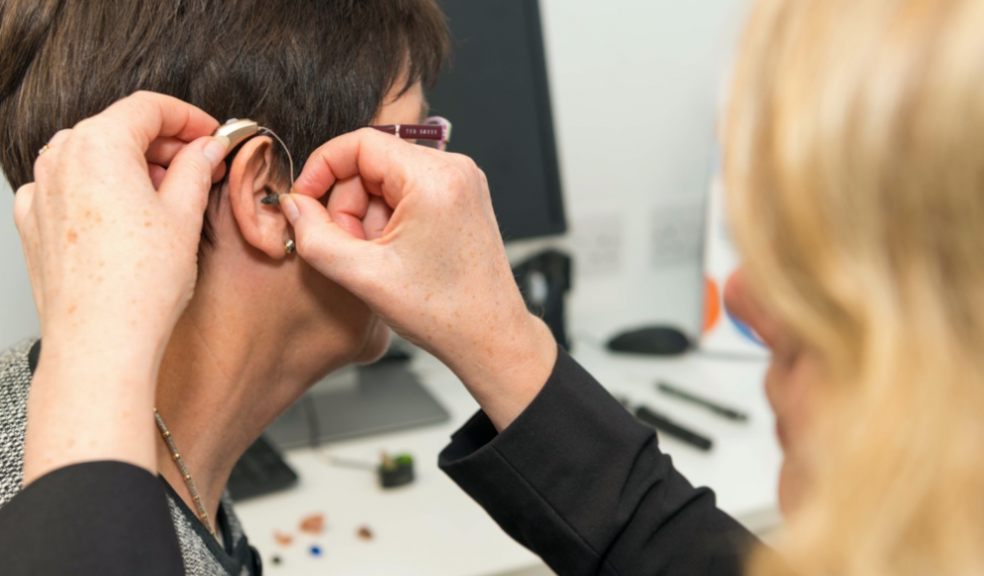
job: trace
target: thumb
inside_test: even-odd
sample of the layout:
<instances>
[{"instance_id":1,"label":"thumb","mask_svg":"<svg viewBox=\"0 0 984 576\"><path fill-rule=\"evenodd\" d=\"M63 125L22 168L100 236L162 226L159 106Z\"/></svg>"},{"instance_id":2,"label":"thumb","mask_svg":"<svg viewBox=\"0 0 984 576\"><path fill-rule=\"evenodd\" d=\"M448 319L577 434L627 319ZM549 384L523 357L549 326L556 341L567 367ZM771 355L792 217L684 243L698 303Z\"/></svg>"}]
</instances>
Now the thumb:
<instances>
[{"instance_id":1,"label":"thumb","mask_svg":"<svg viewBox=\"0 0 984 576\"><path fill-rule=\"evenodd\" d=\"M358 295L358 289L368 278L368 273L375 267L371 264L378 256L379 247L368 241L356 238L333 221L326 208L316 199L298 194L282 194L279 204L294 230L297 252L306 262L328 278Z\"/></svg>"},{"instance_id":2,"label":"thumb","mask_svg":"<svg viewBox=\"0 0 984 576\"><path fill-rule=\"evenodd\" d=\"M199 218L204 214L212 184L212 175L216 168L223 160L227 152L228 140L222 137L202 137L185 146L174 158L168 167L158 190L163 201L176 211L192 214Z\"/></svg>"}]
</instances>

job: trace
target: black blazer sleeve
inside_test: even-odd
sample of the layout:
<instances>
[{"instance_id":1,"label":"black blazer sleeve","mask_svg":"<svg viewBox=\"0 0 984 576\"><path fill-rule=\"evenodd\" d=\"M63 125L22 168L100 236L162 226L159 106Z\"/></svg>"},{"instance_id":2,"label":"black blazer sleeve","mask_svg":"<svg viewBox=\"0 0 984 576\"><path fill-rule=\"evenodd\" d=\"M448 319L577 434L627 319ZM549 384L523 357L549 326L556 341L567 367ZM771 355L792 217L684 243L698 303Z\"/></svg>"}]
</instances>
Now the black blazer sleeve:
<instances>
[{"instance_id":1,"label":"black blazer sleeve","mask_svg":"<svg viewBox=\"0 0 984 576\"><path fill-rule=\"evenodd\" d=\"M6 575L58 575L62 574L124 576L140 575L169 576L183 574L183 565L177 538L161 483L156 477L139 467L119 462L92 462L62 468L46 475L29 485L0 509L0 572Z\"/></svg>"},{"instance_id":2,"label":"black blazer sleeve","mask_svg":"<svg viewBox=\"0 0 984 576\"><path fill-rule=\"evenodd\" d=\"M439 457L439 465L456 483L477 500L508 534L538 555L559 575L741 575L743 560L756 538L716 507L714 494L707 488L695 488L674 469L670 457L660 452L654 430L640 424L580 366L561 349L553 373L535 401L500 435L485 415L480 412L459 430Z\"/></svg>"}]
</instances>

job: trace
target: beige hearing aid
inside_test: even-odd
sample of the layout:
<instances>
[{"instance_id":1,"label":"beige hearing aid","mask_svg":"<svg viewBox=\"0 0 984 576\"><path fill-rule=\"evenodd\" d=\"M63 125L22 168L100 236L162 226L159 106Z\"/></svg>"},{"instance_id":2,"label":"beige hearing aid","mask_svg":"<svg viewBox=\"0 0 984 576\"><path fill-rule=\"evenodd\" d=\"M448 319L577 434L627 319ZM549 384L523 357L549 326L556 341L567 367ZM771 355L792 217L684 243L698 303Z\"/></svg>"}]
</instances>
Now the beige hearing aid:
<instances>
[{"instance_id":1,"label":"beige hearing aid","mask_svg":"<svg viewBox=\"0 0 984 576\"><path fill-rule=\"evenodd\" d=\"M247 140L257 135L268 135L278 142L283 149L287 157L290 171L290 182L292 188L294 181L294 168L293 159L289 149L281 138L269 128L261 126L256 122L248 119L242 119L230 118L214 132L213 136L226 138L229 142L228 148L230 152ZM271 205L279 203L279 196L270 192L260 201L264 204Z\"/></svg>"},{"instance_id":2,"label":"beige hearing aid","mask_svg":"<svg viewBox=\"0 0 984 576\"><path fill-rule=\"evenodd\" d=\"M228 148L230 151L251 137L260 133L261 127L254 121L247 119L238 119L232 118L218 128L213 135L217 137L225 137L229 142Z\"/></svg>"}]
</instances>

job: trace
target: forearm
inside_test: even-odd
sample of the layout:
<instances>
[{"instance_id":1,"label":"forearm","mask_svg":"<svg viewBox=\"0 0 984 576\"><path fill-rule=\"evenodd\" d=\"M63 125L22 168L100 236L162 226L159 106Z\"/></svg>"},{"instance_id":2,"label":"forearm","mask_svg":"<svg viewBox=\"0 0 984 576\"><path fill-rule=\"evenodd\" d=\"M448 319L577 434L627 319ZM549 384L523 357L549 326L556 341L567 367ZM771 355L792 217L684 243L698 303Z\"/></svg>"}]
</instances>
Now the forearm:
<instances>
[{"instance_id":1,"label":"forearm","mask_svg":"<svg viewBox=\"0 0 984 576\"><path fill-rule=\"evenodd\" d=\"M25 441L24 481L28 483L48 471L74 463L102 459L119 460L153 471L155 458L152 411L158 365L173 326L191 298L197 276L201 227L211 185L220 178L219 165L228 140L208 137L219 123L197 108L167 95L139 92L118 101L100 113L54 134L40 151L34 165L34 180L16 190L14 212L41 321L44 347L28 400L28 422Z\"/></svg>"},{"instance_id":2,"label":"forearm","mask_svg":"<svg viewBox=\"0 0 984 576\"><path fill-rule=\"evenodd\" d=\"M508 534L543 558L558 574L705 574L736 575L741 573L745 554L756 541L744 528L717 508L711 490L693 487L673 466L669 457L659 451L654 430L639 423L566 353L559 352L558 361L541 392L507 429L498 433L484 413L480 413L455 434L450 445L441 453L440 466L467 492L480 503Z\"/></svg>"}]
</instances>

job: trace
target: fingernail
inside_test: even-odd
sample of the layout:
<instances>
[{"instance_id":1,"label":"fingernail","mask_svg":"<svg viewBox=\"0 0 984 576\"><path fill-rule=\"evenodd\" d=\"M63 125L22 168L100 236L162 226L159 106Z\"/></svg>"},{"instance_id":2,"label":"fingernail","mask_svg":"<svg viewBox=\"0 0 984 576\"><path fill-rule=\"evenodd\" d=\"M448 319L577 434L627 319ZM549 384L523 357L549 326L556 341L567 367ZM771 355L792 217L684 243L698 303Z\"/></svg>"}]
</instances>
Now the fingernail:
<instances>
[{"instance_id":1,"label":"fingernail","mask_svg":"<svg viewBox=\"0 0 984 576\"><path fill-rule=\"evenodd\" d=\"M281 194L279 197L279 204L283 212L289 221L293 224L299 217L299 210L293 199L291 194Z\"/></svg>"},{"instance_id":2,"label":"fingernail","mask_svg":"<svg viewBox=\"0 0 984 576\"><path fill-rule=\"evenodd\" d=\"M203 154L209 161L213 167L216 167L225 157L227 153L229 144L228 138L221 136L215 136L205 146L203 150Z\"/></svg>"}]
</instances>

